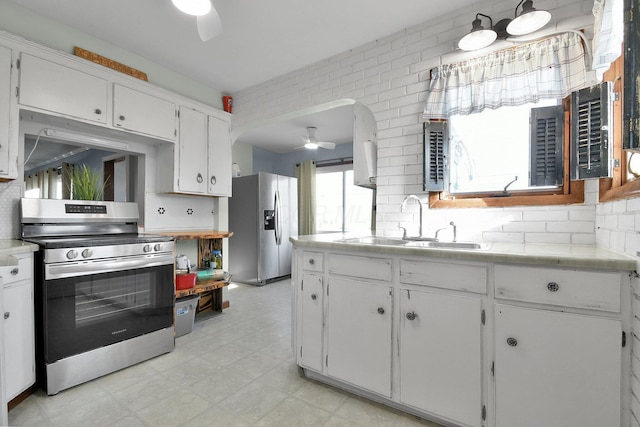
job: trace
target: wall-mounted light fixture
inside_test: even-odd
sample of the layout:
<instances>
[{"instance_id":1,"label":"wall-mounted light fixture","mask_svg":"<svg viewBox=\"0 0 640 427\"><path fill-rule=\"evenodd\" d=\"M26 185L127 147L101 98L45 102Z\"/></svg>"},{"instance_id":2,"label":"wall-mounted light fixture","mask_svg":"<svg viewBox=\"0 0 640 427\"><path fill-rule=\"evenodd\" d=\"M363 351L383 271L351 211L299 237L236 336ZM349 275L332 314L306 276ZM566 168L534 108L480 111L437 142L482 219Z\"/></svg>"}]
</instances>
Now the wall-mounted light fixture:
<instances>
[{"instance_id":1,"label":"wall-mounted light fixture","mask_svg":"<svg viewBox=\"0 0 640 427\"><path fill-rule=\"evenodd\" d=\"M505 39L510 35L518 36L528 34L536 31L542 28L550 21L551 17L550 12L542 10L536 10L533 6L533 0L521 0L516 7L514 19L506 18L498 21L494 27L492 18L487 15L477 13L472 25L471 31L462 38L458 43L459 48L466 51L478 50L488 46L497 39ZM485 29L481 24L480 16L488 18L490 23L490 29ZM521 11L518 15L518 10L522 5Z\"/></svg>"}]
</instances>

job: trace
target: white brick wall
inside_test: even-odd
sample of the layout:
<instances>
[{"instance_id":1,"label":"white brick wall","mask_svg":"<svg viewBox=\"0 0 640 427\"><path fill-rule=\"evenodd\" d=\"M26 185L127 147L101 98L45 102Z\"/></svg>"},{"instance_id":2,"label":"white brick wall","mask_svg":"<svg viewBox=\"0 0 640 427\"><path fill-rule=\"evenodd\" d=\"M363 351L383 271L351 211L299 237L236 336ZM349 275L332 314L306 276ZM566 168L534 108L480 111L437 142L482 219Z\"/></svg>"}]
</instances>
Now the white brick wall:
<instances>
[{"instance_id":1,"label":"white brick wall","mask_svg":"<svg viewBox=\"0 0 640 427\"><path fill-rule=\"evenodd\" d=\"M481 1L468 8L372 42L246 90L234 94L234 108L233 127L239 128L251 123L260 122L288 113L339 99L352 98L368 106L375 115L378 128L378 205L377 230L386 234L399 234L398 224L408 227L412 233L417 231L418 216L416 207L411 207L408 214L400 213L400 204L406 194L418 194L426 204L427 196L422 190L422 132L421 117L430 69L441 61L440 56L453 53L458 39L468 31L472 20L479 9L495 18L510 16L513 12L513 2ZM481 238L486 241L540 242L586 244L595 244L595 197L598 188L591 185L592 200L584 206L537 208L434 210L425 209L424 224L425 233L431 233L454 220L458 226L460 238ZM535 6L552 11L554 23L577 17L590 15L593 2L589 0L562 1L558 0L540 1Z\"/></svg>"}]
</instances>

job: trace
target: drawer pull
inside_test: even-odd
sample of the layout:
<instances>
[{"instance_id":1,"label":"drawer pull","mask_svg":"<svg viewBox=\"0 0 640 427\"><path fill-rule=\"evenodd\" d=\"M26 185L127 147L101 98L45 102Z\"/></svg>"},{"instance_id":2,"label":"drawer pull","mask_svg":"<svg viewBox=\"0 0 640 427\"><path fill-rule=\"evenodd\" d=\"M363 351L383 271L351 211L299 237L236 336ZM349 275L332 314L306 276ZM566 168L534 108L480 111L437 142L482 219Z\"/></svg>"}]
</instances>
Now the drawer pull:
<instances>
[{"instance_id":1,"label":"drawer pull","mask_svg":"<svg viewBox=\"0 0 640 427\"><path fill-rule=\"evenodd\" d=\"M314 259L309 259L309 261L308 261L310 265L314 265L315 263Z\"/></svg>"},{"instance_id":2,"label":"drawer pull","mask_svg":"<svg viewBox=\"0 0 640 427\"><path fill-rule=\"evenodd\" d=\"M94 110L95 114L99 115L103 114L102 113L101 109L96 109Z\"/></svg>"},{"instance_id":3,"label":"drawer pull","mask_svg":"<svg viewBox=\"0 0 640 427\"><path fill-rule=\"evenodd\" d=\"M516 347L518 343L517 339L513 338L514 337L509 337L506 342L507 342L508 345L512 347Z\"/></svg>"},{"instance_id":4,"label":"drawer pull","mask_svg":"<svg viewBox=\"0 0 640 427\"><path fill-rule=\"evenodd\" d=\"M378 307L377 312L382 315L383 313L384 315L385 311L383 307Z\"/></svg>"},{"instance_id":5,"label":"drawer pull","mask_svg":"<svg viewBox=\"0 0 640 427\"><path fill-rule=\"evenodd\" d=\"M556 292L559 290L559 286L558 283L554 282L549 282L547 285L547 289L551 292Z\"/></svg>"},{"instance_id":6,"label":"drawer pull","mask_svg":"<svg viewBox=\"0 0 640 427\"><path fill-rule=\"evenodd\" d=\"M7 318L8 320L10 316L10 312L4 312L4 317L5 321Z\"/></svg>"},{"instance_id":7,"label":"drawer pull","mask_svg":"<svg viewBox=\"0 0 640 427\"><path fill-rule=\"evenodd\" d=\"M10 272L11 275L18 275L19 271L19 268L13 268Z\"/></svg>"},{"instance_id":8,"label":"drawer pull","mask_svg":"<svg viewBox=\"0 0 640 427\"><path fill-rule=\"evenodd\" d=\"M317 299L317 295L314 293L315 294L311 294L311 298L312 300L316 300Z\"/></svg>"},{"instance_id":9,"label":"drawer pull","mask_svg":"<svg viewBox=\"0 0 640 427\"><path fill-rule=\"evenodd\" d=\"M406 319L411 321L413 320L417 317L415 313L416 312L410 312L406 313Z\"/></svg>"},{"instance_id":10,"label":"drawer pull","mask_svg":"<svg viewBox=\"0 0 640 427\"><path fill-rule=\"evenodd\" d=\"M202 183L203 181L203 177L201 173L198 173L196 179L197 183Z\"/></svg>"}]
</instances>

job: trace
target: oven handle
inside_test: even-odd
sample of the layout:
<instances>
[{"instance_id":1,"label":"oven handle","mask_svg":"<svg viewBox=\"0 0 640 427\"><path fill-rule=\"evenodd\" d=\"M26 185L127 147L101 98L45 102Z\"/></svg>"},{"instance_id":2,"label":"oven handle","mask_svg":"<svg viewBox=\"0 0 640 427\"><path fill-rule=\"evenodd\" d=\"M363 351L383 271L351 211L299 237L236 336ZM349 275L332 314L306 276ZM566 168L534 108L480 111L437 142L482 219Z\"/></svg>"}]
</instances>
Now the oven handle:
<instances>
[{"instance_id":1,"label":"oven handle","mask_svg":"<svg viewBox=\"0 0 640 427\"><path fill-rule=\"evenodd\" d=\"M87 261L73 262L69 262L54 264L45 264L45 280L51 280L72 277L83 276L111 272L122 271L173 264L174 260L173 254L149 254L147 255L120 257Z\"/></svg>"}]
</instances>

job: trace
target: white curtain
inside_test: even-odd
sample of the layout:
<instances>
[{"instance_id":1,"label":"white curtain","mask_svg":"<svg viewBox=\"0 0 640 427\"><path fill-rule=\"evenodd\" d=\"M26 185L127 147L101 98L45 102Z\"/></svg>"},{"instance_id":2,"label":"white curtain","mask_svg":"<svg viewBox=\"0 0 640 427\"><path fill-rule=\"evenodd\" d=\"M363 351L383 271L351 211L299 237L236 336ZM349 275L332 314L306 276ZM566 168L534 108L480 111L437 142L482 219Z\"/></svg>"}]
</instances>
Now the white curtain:
<instances>
[{"instance_id":1,"label":"white curtain","mask_svg":"<svg viewBox=\"0 0 640 427\"><path fill-rule=\"evenodd\" d=\"M594 16L594 35L592 44L593 56L593 62L592 67L600 77L609 67L610 64L618 58L622 52L622 45L624 36L623 13L623 0L595 0L592 12Z\"/></svg>"},{"instance_id":2,"label":"white curtain","mask_svg":"<svg viewBox=\"0 0 640 427\"><path fill-rule=\"evenodd\" d=\"M565 33L547 39L499 51L458 63L442 65L432 70L432 80L427 94L423 118L428 119L445 119L452 115L460 114L464 115L482 111L486 108L495 109L504 106L513 106L538 101L545 98L563 98L576 89L584 87L586 83L585 56L581 38L575 33Z\"/></svg>"},{"instance_id":3,"label":"white curtain","mask_svg":"<svg viewBox=\"0 0 640 427\"><path fill-rule=\"evenodd\" d=\"M25 177L26 190L39 189L39 198L54 199L60 198L61 194L58 194L58 185L59 177L58 170L54 168L49 168L45 170L42 170L34 174L29 175Z\"/></svg>"},{"instance_id":4,"label":"white curtain","mask_svg":"<svg viewBox=\"0 0 640 427\"><path fill-rule=\"evenodd\" d=\"M295 167L295 175L298 180L298 231L299 235L307 235L316 233L316 167L315 161L310 160L305 160Z\"/></svg>"}]
</instances>

